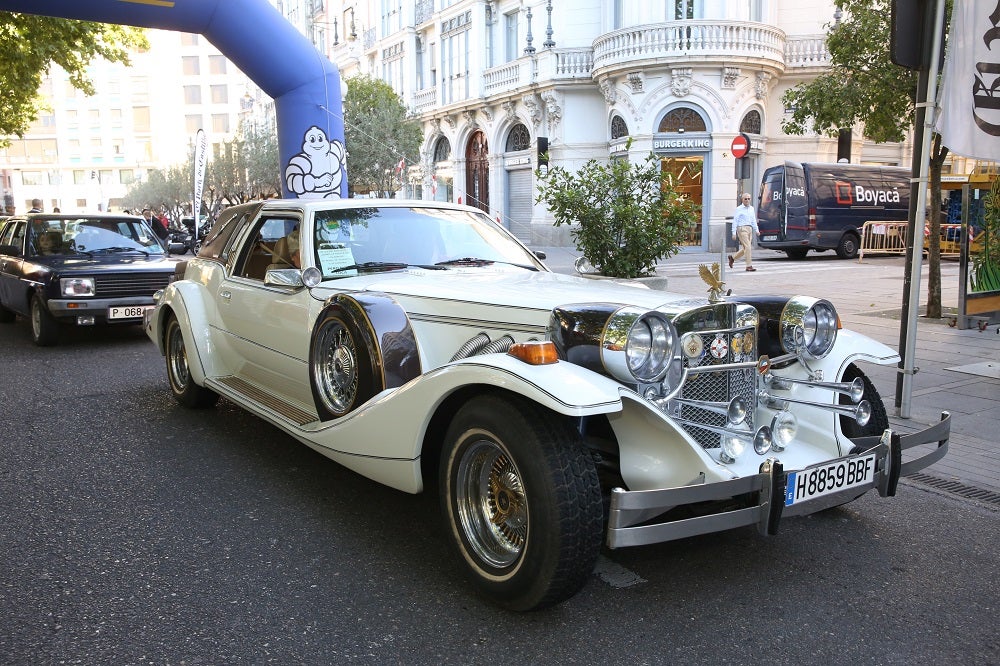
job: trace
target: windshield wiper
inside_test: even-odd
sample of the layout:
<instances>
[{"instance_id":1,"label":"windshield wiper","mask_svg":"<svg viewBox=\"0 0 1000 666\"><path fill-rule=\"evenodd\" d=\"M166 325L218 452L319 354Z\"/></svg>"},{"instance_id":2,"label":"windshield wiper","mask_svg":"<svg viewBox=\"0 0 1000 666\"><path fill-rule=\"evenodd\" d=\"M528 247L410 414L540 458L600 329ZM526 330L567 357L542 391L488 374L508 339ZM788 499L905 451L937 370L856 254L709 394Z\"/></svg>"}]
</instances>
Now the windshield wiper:
<instances>
[{"instance_id":1,"label":"windshield wiper","mask_svg":"<svg viewBox=\"0 0 1000 666\"><path fill-rule=\"evenodd\" d=\"M341 272L351 270L365 271L398 270L407 268L409 264L397 262L387 262L369 261L336 268L331 270L332 273Z\"/></svg>"},{"instance_id":2,"label":"windshield wiper","mask_svg":"<svg viewBox=\"0 0 1000 666\"><path fill-rule=\"evenodd\" d=\"M536 267L529 265L510 262L470 257L465 257L439 262L435 266L473 266L477 267L484 266L488 266L497 263L523 268L528 270L537 271Z\"/></svg>"},{"instance_id":3,"label":"windshield wiper","mask_svg":"<svg viewBox=\"0 0 1000 666\"><path fill-rule=\"evenodd\" d=\"M110 253L133 252L138 252L143 254L149 257L149 253L144 250L132 247L116 246L100 248L94 251Z\"/></svg>"}]
</instances>

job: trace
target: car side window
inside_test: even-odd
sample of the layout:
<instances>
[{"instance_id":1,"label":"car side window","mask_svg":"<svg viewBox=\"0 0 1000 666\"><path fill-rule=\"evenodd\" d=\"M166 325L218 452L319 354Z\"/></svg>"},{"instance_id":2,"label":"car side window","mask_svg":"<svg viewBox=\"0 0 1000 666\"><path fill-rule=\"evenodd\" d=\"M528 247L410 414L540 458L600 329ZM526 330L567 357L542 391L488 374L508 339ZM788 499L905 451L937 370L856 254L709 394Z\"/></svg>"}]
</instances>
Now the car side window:
<instances>
[{"instance_id":1,"label":"car side window","mask_svg":"<svg viewBox=\"0 0 1000 666\"><path fill-rule=\"evenodd\" d=\"M7 223L0 226L0 245L9 245L12 234L14 229L15 223Z\"/></svg>"},{"instance_id":2,"label":"car side window","mask_svg":"<svg viewBox=\"0 0 1000 666\"><path fill-rule=\"evenodd\" d=\"M17 249L19 253L23 256L24 248L24 240L26 228L26 224L22 221L15 221L8 224L0 238L0 244L12 246Z\"/></svg>"},{"instance_id":3,"label":"car side window","mask_svg":"<svg viewBox=\"0 0 1000 666\"><path fill-rule=\"evenodd\" d=\"M265 216L257 220L244 243L245 247L234 268L234 274L243 277L262 281L269 266L277 262L278 243L300 224L298 218L286 216Z\"/></svg>"}]
</instances>

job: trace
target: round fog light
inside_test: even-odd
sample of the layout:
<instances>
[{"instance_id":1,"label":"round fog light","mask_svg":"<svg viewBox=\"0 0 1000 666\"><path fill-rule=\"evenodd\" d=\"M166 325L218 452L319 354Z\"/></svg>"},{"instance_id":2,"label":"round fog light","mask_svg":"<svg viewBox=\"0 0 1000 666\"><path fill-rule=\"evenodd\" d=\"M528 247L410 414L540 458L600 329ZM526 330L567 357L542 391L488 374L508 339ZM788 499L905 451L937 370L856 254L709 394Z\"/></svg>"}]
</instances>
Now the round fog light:
<instances>
[{"instance_id":1,"label":"round fog light","mask_svg":"<svg viewBox=\"0 0 1000 666\"><path fill-rule=\"evenodd\" d=\"M789 412L779 412L773 418L771 423L772 441L772 449L777 452L783 451L794 439L797 433L797 420L794 415Z\"/></svg>"},{"instance_id":2,"label":"round fog light","mask_svg":"<svg viewBox=\"0 0 1000 666\"><path fill-rule=\"evenodd\" d=\"M730 463L735 462L738 457L742 454L746 447L747 442L745 436L739 436L722 433L720 444L721 446L721 458L723 462Z\"/></svg>"}]
</instances>

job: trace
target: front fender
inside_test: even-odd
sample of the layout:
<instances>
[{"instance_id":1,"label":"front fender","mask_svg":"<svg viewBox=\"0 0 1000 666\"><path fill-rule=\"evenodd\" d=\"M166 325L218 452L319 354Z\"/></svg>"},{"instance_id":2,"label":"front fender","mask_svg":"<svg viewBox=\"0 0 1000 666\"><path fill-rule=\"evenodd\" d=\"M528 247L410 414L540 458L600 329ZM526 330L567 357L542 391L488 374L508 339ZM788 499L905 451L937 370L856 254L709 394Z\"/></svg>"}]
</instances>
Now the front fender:
<instances>
[{"instance_id":1,"label":"front fender","mask_svg":"<svg viewBox=\"0 0 1000 666\"><path fill-rule=\"evenodd\" d=\"M180 325L188 357L189 370L195 383L203 386L206 378L227 374L220 366L222 362L222 356L215 348L208 308L214 308L204 294L204 287L196 282L182 280L170 284L164 291L147 328L147 333L156 345L161 355L165 353L165 338L167 319L170 314L176 317Z\"/></svg>"}]
</instances>

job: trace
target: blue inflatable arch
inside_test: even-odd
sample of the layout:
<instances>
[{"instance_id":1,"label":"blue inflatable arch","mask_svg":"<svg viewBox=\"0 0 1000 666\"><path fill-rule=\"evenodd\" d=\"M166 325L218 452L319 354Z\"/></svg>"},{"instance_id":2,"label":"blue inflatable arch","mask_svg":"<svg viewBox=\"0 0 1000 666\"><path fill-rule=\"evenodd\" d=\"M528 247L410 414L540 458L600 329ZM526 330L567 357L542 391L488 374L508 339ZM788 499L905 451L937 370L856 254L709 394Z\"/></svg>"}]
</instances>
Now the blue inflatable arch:
<instances>
[{"instance_id":1,"label":"blue inflatable arch","mask_svg":"<svg viewBox=\"0 0 1000 666\"><path fill-rule=\"evenodd\" d=\"M202 34L275 101L283 197L347 197L347 187L340 81L338 70L266 0L0 0L0 10Z\"/></svg>"}]
</instances>

